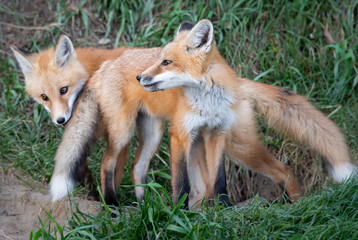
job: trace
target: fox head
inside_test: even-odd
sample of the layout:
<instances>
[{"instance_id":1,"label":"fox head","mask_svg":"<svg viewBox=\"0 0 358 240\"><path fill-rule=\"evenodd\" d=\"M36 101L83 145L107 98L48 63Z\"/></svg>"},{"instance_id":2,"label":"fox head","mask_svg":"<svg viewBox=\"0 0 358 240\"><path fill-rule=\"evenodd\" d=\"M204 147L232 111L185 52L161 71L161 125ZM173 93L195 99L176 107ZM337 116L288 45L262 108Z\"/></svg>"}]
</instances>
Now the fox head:
<instances>
[{"instance_id":1,"label":"fox head","mask_svg":"<svg viewBox=\"0 0 358 240\"><path fill-rule=\"evenodd\" d=\"M70 39L66 36L62 34L55 48L48 49L39 53L30 53L14 46L11 48L19 64L25 77L25 84L26 92L46 109L51 115L52 121L56 124L65 124L71 117L73 106L78 95L89 77L89 75L77 59L75 50Z\"/></svg>"},{"instance_id":2,"label":"fox head","mask_svg":"<svg viewBox=\"0 0 358 240\"><path fill-rule=\"evenodd\" d=\"M213 42L214 32L212 23L209 20L205 19L198 22L194 27L192 23L187 21L183 22L180 26L173 42L167 44L162 50L157 60L154 64L141 74L137 76L137 80L142 84L147 91L152 91L164 90L172 88L190 86L198 84L203 78L203 74L206 70L210 61L209 60L215 47Z\"/></svg>"}]
</instances>

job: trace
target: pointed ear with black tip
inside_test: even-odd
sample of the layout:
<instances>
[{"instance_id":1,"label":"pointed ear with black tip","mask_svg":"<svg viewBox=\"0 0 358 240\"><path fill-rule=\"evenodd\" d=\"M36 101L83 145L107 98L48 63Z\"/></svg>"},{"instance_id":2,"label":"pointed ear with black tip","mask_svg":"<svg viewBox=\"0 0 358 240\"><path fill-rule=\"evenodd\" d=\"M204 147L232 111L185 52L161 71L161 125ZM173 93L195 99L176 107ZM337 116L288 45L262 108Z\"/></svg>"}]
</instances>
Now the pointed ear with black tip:
<instances>
[{"instance_id":1,"label":"pointed ear with black tip","mask_svg":"<svg viewBox=\"0 0 358 240\"><path fill-rule=\"evenodd\" d=\"M20 66L20 67L24 74L28 74L32 72L34 69L34 67L30 60L31 53L27 51L22 49L15 46L12 46L10 47L14 54Z\"/></svg>"},{"instance_id":2,"label":"pointed ear with black tip","mask_svg":"<svg viewBox=\"0 0 358 240\"><path fill-rule=\"evenodd\" d=\"M179 27L177 31L176 36L180 34L178 33L185 31L189 31L194 27L193 23L192 23L189 21L183 21Z\"/></svg>"},{"instance_id":3,"label":"pointed ear with black tip","mask_svg":"<svg viewBox=\"0 0 358 240\"><path fill-rule=\"evenodd\" d=\"M198 49L202 50L206 53L208 53L211 49L212 44L214 35L214 31L212 23L209 20L206 19L199 21L190 32L188 37L189 43L188 42L188 47L192 49Z\"/></svg>"},{"instance_id":4,"label":"pointed ear with black tip","mask_svg":"<svg viewBox=\"0 0 358 240\"><path fill-rule=\"evenodd\" d=\"M75 58L76 57L76 53L74 49L73 45L71 41L66 35L62 35L58 41L55 51L55 63L58 67L62 67L66 65L71 58Z\"/></svg>"}]
</instances>

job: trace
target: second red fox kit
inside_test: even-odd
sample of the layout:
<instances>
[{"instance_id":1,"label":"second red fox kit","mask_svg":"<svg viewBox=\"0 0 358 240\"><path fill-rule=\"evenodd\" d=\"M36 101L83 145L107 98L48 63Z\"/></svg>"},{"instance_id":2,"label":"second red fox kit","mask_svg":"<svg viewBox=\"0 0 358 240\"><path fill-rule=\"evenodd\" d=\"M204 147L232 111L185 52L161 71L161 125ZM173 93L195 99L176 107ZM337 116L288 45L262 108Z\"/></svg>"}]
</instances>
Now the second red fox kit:
<instances>
[{"instance_id":1,"label":"second red fox kit","mask_svg":"<svg viewBox=\"0 0 358 240\"><path fill-rule=\"evenodd\" d=\"M224 152L233 161L242 163L250 168L267 176L284 186L291 199L296 199L301 195L293 174L285 165L270 154L259 139L254 109L267 118L269 124L291 135L300 142L304 142L323 156L328 165L328 170L337 181L341 181L351 175L355 170L355 166L351 164L348 149L343 136L335 124L313 106L302 96L281 88L236 77L236 73L225 61L216 48L213 41L214 35L213 26L209 20L203 20L193 27L189 22L184 22L179 29L176 38L162 49L158 56L151 50L136 50L127 52L112 62L104 63L91 80L95 82L95 91L105 126L108 130L107 147L101 166L101 180L103 193L114 196L115 190L111 181L118 154L128 142L133 131L136 116L139 111L145 112L152 116L169 120L171 124L170 133L177 149L171 149L172 182L175 198L177 194L177 181L181 168L186 162L189 179L191 184L189 205L192 205L203 197L209 197L216 193L214 189L217 183L218 170ZM205 154L204 162L198 156ZM135 77L140 82L141 86L136 82Z\"/></svg>"}]
</instances>

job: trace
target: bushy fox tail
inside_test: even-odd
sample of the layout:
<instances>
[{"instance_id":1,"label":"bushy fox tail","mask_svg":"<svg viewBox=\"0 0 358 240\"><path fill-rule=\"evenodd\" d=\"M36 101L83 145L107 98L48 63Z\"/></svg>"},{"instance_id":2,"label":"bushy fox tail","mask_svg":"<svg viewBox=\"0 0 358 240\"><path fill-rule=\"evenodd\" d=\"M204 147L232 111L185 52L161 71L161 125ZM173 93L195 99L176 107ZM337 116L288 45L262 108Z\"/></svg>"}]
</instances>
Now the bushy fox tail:
<instances>
[{"instance_id":1,"label":"bushy fox tail","mask_svg":"<svg viewBox=\"0 0 358 240\"><path fill-rule=\"evenodd\" d=\"M67 193L71 191L77 181L91 181L92 177L89 172L86 157L90 146L96 138L96 134L99 128L100 113L94 92L90 89L85 89L79 98L73 111L71 119L66 125L62 140L57 150L55 157L55 166L50 185L50 190L53 202L67 196Z\"/></svg>"},{"instance_id":2,"label":"bushy fox tail","mask_svg":"<svg viewBox=\"0 0 358 240\"><path fill-rule=\"evenodd\" d=\"M277 129L282 131L292 137L299 142L303 142L311 148L319 153L323 158L328 171L336 181L340 182L349 177L352 173L356 173L356 167L350 162L349 149L345 142L345 138L333 121L327 118L323 113L318 110L302 96L288 90L273 86L261 83L243 79L243 83L242 87L244 92L247 93L250 99L256 108L259 114L262 114L267 120L269 125Z\"/></svg>"}]
</instances>

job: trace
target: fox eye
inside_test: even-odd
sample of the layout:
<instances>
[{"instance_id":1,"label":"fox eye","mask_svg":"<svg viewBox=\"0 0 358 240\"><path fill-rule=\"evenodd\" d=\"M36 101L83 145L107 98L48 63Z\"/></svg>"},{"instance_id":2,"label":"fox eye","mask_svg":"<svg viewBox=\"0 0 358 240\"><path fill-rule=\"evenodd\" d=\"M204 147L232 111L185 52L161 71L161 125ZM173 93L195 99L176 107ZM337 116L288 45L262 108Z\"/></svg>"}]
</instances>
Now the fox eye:
<instances>
[{"instance_id":1,"label":"fox eye","mask_svg":"<svg viewBox=\"0 0 358 240\"><path fill-rule=\"evenodd\" d=\"M161 64L162 66L166 66L171 63L173 62L170 60L163 60Z\"/></svg>"},{"instance_id":2,"label":"fox eye","mask_svg":"<svg viewBox=\"0 0 358 240\"><path fill-rule=\"evenodd\" d=\"M47 101L50 99L46 96L48 95L42 94L41 95L42 100Z\"/></svg>"},{"instance_id":3,"label":"fox eye","mask_svg":"<svg viewBox=\"0 0 358 240\"><path fill-rule=\"evenodd\" d=\"M64 86L66 87L62 87L60 90L60 94L62 95L66 94L68 90L68 86Z\"/></svg>"}]
</instances>

